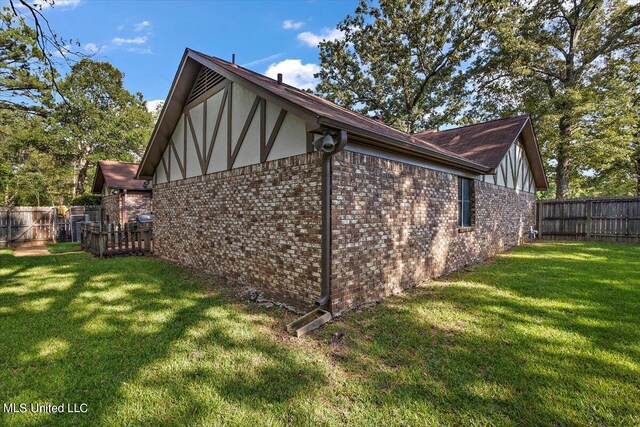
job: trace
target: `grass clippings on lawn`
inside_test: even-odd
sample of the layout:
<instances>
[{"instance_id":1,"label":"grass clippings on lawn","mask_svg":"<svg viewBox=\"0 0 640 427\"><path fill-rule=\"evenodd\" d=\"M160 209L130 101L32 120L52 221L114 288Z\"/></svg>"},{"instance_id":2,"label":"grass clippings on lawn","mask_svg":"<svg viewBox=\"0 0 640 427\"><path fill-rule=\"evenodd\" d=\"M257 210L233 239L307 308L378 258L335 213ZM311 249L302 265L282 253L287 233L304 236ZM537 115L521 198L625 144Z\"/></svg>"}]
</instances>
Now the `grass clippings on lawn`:
<instances>
[{"instance_id":1,"label":"grass clippings on lawn","mask_svg":"<svg viewBox=\"0 0 640 427\"><path fill-rule=\"evenodd\" d=\"M371 308L352 312L302 340L291 338L281 330L293 316L279 309L240 302L228 291L171 264L150 258L136 257L100 260L83 253L54 257L13 257L10 251L0 251L0 403L88 403L89 414L0 414L0 425L343 425L639 425L640 417L640 246L574 243L544 243L521 248L467 272L442 279Z\"/></svg>"}]
</instances>

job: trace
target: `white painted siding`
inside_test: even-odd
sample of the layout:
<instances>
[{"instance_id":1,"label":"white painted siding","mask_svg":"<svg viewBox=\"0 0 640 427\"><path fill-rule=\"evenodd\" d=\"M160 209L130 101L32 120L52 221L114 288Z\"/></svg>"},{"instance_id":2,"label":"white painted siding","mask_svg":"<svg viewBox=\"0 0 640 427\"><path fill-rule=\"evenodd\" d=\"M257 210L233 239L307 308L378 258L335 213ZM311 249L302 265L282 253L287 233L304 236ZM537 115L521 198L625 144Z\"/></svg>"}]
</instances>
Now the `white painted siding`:
<instances>
[{"instance_id":1,"label":"white painted siding","mask_svg":"<svg viewBox=\"0 0 640 427\"><path fill-rule=\"evenodd\" d=\"M170 173L169 177L165 172L161 162L156 168L155 179L157 183L183 179L181 168L185 171L186 178L201 175L203 171L199 160L202 159L207 174L229 169L229 130L231 139L231 154L239 142L243 128L248 119L250 124L245 134L231 168L235 168L258 163L261 159L261 107L265 105L265 124L264 135L265 145L272 133L275 138L267 157L267 161L303 154L307 151L306 144L306 126L303 120L288 111L280 128L276 129L278 118L282 111L280 107L266 100L258 104L253 116L249 119L249 114L256 99L256 94L242 86L225 80L211 90L211 96L194 106L188 105L171 136L178 155L177 158L169 145L162 156ZM228 116L231 111L231 130L228 125ZM219 117L218 132L214 134ZM193 131L187 117L187 113L191 120Z\"/></svg>"},{"instance_id":2,"label":"white painted siding","mask_svg":"<svg viewBox=\"0 0 640 427\"><path fill-rule=\"evenodd\" d=\"M496 174L479 176L478 179L490 183L527 192L536 193L535 183L528 159L522 143L516 142L510 148L496 170Z\"/></svg>"}]
</instances>

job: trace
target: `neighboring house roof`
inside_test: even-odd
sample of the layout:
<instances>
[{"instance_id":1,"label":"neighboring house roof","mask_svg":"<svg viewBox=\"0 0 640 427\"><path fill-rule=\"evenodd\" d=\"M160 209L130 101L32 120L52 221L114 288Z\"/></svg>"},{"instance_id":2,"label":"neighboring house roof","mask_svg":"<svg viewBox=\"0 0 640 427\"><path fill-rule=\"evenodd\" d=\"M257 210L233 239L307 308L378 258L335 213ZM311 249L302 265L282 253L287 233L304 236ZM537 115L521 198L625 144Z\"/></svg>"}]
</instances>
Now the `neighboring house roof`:
<instances>
[{"instance_id":1,"label":"neighboring house roof","mask_svg":"<svg viewBox=\"0 0 640 427\"><path fill-rule=\"evenodd\" d=\"M347 130L349 141L366 144L381 149L433 161L478 174L489 174L494 172L495 165L493 159L505 147L500 159L504 156L510 144L514 142L517 135L507 142L511 134L506 131L491 158L492 162L484 163L490 156L479 156L471 155L465 150L450 143L446 143L440 138L426 138L427 133L412 135L402 132L374 119L347 109L319 97L234 64L190 49L186 49L179 68L141 163L137 177L150 178L157 166L183 110L197 76L202 66L208 67L229 80L240 84L255 92L260 96L301 117L312 127L308 130L336 129ZM538 188L547 188L541 161L533 174ZM527 154L533 163L540 159L538 150L530 120L527 120L533 144L537 155L531 157L528 149ZM475 153L478 139L474 139L475 143L468 146ZM441 134L445 132L435 132L431 135ZM496 139L501 135L495 133Z\"/></svg>"},{"instance_id":2,"label":"neighboring house roof","mask_svg":"<svg viewBox=\"0 0 640 427\"><path fill-rule=\"evenodd\" d=\"M132 191L152 191L152 184L149 180L145 189L144 183L147 181L143 179L136 179L136 172L140 164L115 161L102 160L98 162L92 190L95 193L100 193L105 185L111 189L124 189Z\"/></svg>"}]
</instances>

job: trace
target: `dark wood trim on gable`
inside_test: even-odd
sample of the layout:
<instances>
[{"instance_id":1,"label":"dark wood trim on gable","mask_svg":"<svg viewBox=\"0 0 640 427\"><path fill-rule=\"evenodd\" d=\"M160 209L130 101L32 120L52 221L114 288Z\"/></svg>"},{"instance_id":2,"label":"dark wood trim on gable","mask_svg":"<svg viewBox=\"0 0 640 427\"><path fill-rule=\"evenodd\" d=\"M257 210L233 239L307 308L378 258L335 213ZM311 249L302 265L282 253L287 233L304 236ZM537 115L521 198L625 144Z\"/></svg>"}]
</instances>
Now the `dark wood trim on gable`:
<instances>
[{"instance_id":1,"label":"dark wood trim on gable","mask_svg":"<svg viewBox=\"0 0 640 427\"><path fill-rule=\"evenodd\" d=\"M168 171L167 180L170 181L171 181L171 158L172 150L170 144L167 148L167 153L168 151L167 157L168 167ZM171 145L171 140L170 143Z\"/></svg>"},{"instance_id":2,"label":"dark wood trim on gable","mask_svg":"<svg viewBox=\"0 0 640 427\"><path fill-rule=\"evenodd\" d=\"M213 132L207 152L206 157L206 162L207 172L209 167L215 142L217 137L223 114L226 107L226 101L228 97L229 89L229 85L226 86L220 102L220 107L217 114L216 121ZM231 114L229 109L228 115ZM228 134L230 131L228 129Z\"/></svg>"},{"instance_id":3,"label":"dark wood trim on gable","mask_svg":"<svg viewBox=\"0 0 640 427\"><path fill-rule=\"evenodd\" d=\"M180 170L183 179L187 178L186 177L185 169L184 165L181 160L176 148L175 143L172 137L170 139L170 145L174 154L176 158L176 161ZM186 128L185 126L185 130L186 132ZM186 143L185 146L186 148Z\"/></svg>"},{"instance_id":4,"label":"dark wood trim on gable","mask_svg":"<svg viewBox=\"0 0 640 427\"><path fill-rule=\"evenodd\" d=\"M214 95L222 90L225 90L230 83L228 79L219 83L215 86L188 104L183 108L183 113L193 108L202 102L207 100Z\"/></svg>"},{"instance_id":5,"label":"dark wood trim on gable","mask_svg":"<svg viewBox=\"0 0 640 427\"><path fill-rule=\"evenodd\" d=\"M186 173L187 151L187 127L188 125L186 115L183 119L184 123L183 124L183 155L182 160L183 178L186 178Z\"/></svg>"},{"instance_id":6,"label":"dark wood trim on gable","mask_svg":"<svg viewBox=\"0 0 640 427\"><path fill-rule=\"evenodd\" d=\"M268 140L264 148L264 157L261 156L261 162L266 162L272 148L274 144L281 127L287 114L287 110L281 109L277 119L271 132Z\"/></svg>"},{"instance_id":7,"label":"dark wood trim on gable","mask_svg":"<svg viewBox=\"0 0 640 427\"><path fill-rule=\"evenodd\" d=\"M267 155L265 148L266 142L266 100L262 98L260 100L260 120L259 133L260 155L260 161L265 162Z\"/></svg>"},{"instance_id":8,"label":"dark wood trim on gable","mask_svg":"<svg viewBox=\"0 0 640 427\"><path fill-rule=\"evenodd\" d=\"M228 169L232 168L242 145L244 141L246 135L255 115L257 109L260 103L260 97L256 95L253 103L249 113L245 121L237 142L233 148L233 150L228 157ZM231 131L229 129L229 135L231 135Z\"/></svg>"},{"instance_id":9,"label":"dark wood trim on gable","mask_svg":"<svg viewBox=\"0 0 640 427\"><path fill-rule=\"evenodd\" d=\"M207 152L207 140L206 136L207 132L207 109L208 99L203 100L203 115L202 138L202 162L204 166L203 174L206 174L208 166L208 164L205 157Z\"/></svg>"},{"instance_id":10,"label":"dark wood trim on gable","mask_svg":"<svg viewBox=\"0 0 640 427\"><path fill-rule=\"evenodd\" d=\"M161 162L163 169L164 169L167 181L170 181L170 174L165 161L164 156L161 157ZM170 152L169 150L169 154L170 156Z\"/></svg>"},{"instance_id":11,"label":"dark wood trim on gable","mask_svg":"<svg viewBox=\"0 0 640 427\"><path fill-rule=\"evenodd\" d=\"M187 111L186 116L191 135L196 149L196 153L200 167L201 172L203 175L206 174L206 170L204 168L204 160L200 148L199 140L198 140L192 120L189 113ZM186 146L186 140L185 138L185 148Z\"/></svg>"}]
</instances>

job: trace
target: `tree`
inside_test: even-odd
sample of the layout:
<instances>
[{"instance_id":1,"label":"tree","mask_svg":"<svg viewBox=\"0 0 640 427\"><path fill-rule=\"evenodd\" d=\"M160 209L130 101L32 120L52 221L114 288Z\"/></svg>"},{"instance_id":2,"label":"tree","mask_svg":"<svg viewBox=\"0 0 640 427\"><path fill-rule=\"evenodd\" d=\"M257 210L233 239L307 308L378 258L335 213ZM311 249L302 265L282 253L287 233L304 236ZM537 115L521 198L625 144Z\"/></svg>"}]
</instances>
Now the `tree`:
<instances>
[{"instance_id":1,"label":"tree","mask_svg":"<svg viewBox=\"0 0 640 427\"><path fill-rule=\"evenodd\" d=\"M492 3L488 1L454 0L382 0L378 8L367 0L362 0L353 15L348 16L336 26L344 35L342 39L320 42L321 71L317 75L320 79L317 91L320 95L342 106L379 117L387 124L411 133L453 121L464 106L462 92L464 87L463 66L472 56L481 41L485 28L492 24Z\"/></svg>"},{"instance_id":2,"label":"tree","mask_svg":"<svg viewBox=\"0 0 640 427\"><path fill-rule=\"evenodd\" d=\"M60 95L60 93L56 78L56 66L54 57L57 56L65 60L69 63L72 57L87 57L78 50L74 50L73 46L79 47L80 43L76 40L63 38L56 32L52 28L48 20L43 13L43 9L48 7L52 8L56 6L56 0L8 0L9 7L4 9L4 13L15 18L30 29L35 42L34 44L39 52L43 63L48 70L47 75L51 87Z\"/></svg>"},{"instance_id":3,"label":"tree","mask_svg":"<svg viewBox=\"0 0 640 427\"><path fill-rule=\"evenodd\" d=\"M514 107L532 111L540 116L550 158L554 161L556 198L568 198L571 194L571 179L584 174L586 165L579 161L584 139L583 119L593 113L589 109L593 104L591 82L603 73L607 73L605 59L619 54L626 48L639 42L640 13L638 5L631 6L619 0L588 0L568 2L557 0L543 0L532 3L522 1L502 12L485 43L485 48L475 60L475 74L480 77L475 86L479 91L479 103L490 110L508 110ZM500 94L503 102L495 102ZM555 122L552 126L548 123L551 119Z\"/></svg>"},{"instance_id":4,"label":"tree","mask_svg":"<svg viewBox=\"0 0 640 427\"><path fill-rule=\"evenodd\" d=\"M591 172L587 179L591 187L597 188L599 194L610 195L640 195L640 44L635 44L624 50L620 55L606 57L606 73L602 73L594 78L591 87L591 97L594 101L593 113L584 119L585 137L584 149L580 151Z\"/></svg>"},{"instance_id":5,"label":"tree","mask_svg":"<svg viewBox=\"0 0 640 427\"><path fill-rule=\"evenodd\" d=\"M149 138L153 125L152 115L146 110L146 105L140 93L132 94L123 87L124 75L108 62L96 62L85 58L73 65L70 72L60 84L60 88L67 101L58 105L56 117L60 124L60 151L66 154L76 170L75 195L81 195L85 190L90 169L101 159L108 159L132 161L139 157Z\"/></svg>"},{"instance_id":6,"label":"tree","mask_svg":"<svg viewBox=\"0 0 640 427\"><path fill-rule=\"evenodd\" d=\"M36 31L25 24L24 19L14 17L8 8L3 8L0 14L0 110L21 111L32 114L45 115L52 102L51 89L51 81L55 75L46 65L43 53L37 43Z\"/></svg>"},{"instance_id":7,"label":"tree","mask_svg":"<svg viewBox=\"0 0 640 427\"><path fill-rule=\"evenodd\" d=\"M61 203L70 193L72 189L66 184L71 182L68 172L69 168L60 162L55 153L50 150L49 144L50 136L46 133L49 126L46 118L20 111L16 112L0 111L0 190L2 194L2 202L3 206L20 205L39 205Z\"/></svg>"}]
</instances>

